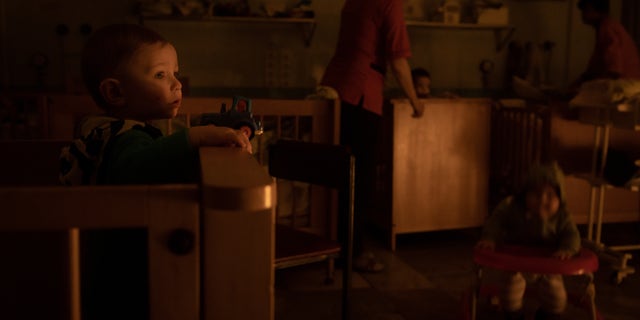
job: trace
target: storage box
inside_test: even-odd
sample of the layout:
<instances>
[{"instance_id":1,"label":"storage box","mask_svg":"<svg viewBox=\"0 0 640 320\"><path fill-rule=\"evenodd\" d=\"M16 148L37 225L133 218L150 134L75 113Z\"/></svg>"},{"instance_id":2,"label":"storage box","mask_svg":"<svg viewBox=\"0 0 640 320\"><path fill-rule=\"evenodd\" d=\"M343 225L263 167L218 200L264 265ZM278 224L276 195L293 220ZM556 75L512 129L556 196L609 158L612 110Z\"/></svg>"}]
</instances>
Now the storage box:
<instances>
[{"instance_id":1,"label":"storage box","mask_svg":"<svg viewBox=\"0 0 640 320\"><path fill-rule=\"evenodd\" d=\"M490 25L507 25L509 22L509 10L505 5L497 9L495 8L477 8L477 24Z\"/></svg>"},{"instance_id":2,"label":"storage box","mask_svg":"<svg viewBox=\"0 0 640 320\"><path fill-rule=\"evenodd\" d=\"M462 8L458 0L446 0L443 5L443 22L446 24L459 24L460 22L461 12Z\"/></svg>"}]
</instances>

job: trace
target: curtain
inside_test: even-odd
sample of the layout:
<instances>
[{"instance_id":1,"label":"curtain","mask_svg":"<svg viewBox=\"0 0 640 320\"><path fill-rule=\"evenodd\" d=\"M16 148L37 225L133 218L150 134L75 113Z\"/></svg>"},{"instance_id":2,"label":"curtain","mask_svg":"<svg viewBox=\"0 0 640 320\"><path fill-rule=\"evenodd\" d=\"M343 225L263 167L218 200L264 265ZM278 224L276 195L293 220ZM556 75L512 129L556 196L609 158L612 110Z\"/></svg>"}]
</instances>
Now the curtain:
<instances>
[{"instance_id":1,"label":"curtain","mask_svg":"<svg viewBox=\"0 0 640 320\"><path fill-rule=\"evenodd\" d=\"M622 10L620 22L625 28L631 36L636 42L636 46L640 45L640 1L636 0L622 0Z\"/></svg>"}]
</instances>

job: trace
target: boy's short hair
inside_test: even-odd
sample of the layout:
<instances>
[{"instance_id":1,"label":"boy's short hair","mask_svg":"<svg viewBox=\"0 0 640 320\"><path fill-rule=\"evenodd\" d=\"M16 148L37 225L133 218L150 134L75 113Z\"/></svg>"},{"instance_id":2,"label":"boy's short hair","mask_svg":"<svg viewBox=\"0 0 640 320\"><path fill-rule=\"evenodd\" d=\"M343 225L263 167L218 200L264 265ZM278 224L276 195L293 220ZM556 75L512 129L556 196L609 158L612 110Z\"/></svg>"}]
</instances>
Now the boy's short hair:
<instances>
[{"instance_id":1,"label":"boy's short hair","mask_svg":"<svg viewBox=\"0 0 640 320\"><path fill-rule=\"evenodd\" d=\"M580 0L577 5L580 10L584 10L585 9L587 5L591 5L595 10L602 13L606 13L608 14L610 9L609 0Z\"/></svg>"},{"instance_id":2,"label":"boy's short hair","mask_svg":"<svg viewBox=\"0 0 640 320\"><path fill-rule=\"evenodd\" d=\"M431 78L431 76L429 72L426 69L422 68L415 68L411 71L411 75L413 79L415 79L419 77L424 77Z\"/></svg>"},{"instance_id":3,"label":"boy's short hair","mask_svg":"<svg viewBox=\"0 0 640 320\"><path fill-rule=\"evenodd\" d=\"M165 43L169 43L166 39L156 32L140 25L132 24L113 24L100 29L93 34L86 44L83 51L81 65L84 84L96 103L103 109L109 108L100 91L100 84L104 79L115 76L121 66L128 61L141 46L146 44Z\"/></svg>"}]
</instances>

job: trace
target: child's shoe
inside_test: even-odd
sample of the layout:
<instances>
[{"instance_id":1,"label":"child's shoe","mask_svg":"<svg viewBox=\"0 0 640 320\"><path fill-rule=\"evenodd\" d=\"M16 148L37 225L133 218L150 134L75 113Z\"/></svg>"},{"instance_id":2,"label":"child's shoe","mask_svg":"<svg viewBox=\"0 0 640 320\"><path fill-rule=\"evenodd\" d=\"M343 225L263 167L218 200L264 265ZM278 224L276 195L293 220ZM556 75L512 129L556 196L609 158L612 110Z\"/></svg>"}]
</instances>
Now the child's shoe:
<instances>
[{"instance_id":1,"label":"child's shoe","mask_svg":"<svg viewBox=\"0 0 640 320\"><path fill-rule=\"evenodd\" d=\"M523 320L525 319L525 315L523 310L521 309L522 310L512 311L504 311L505 319L506 320Z\"/></svg>"},{"instance_id":2,"label":"child's shoe","mask_svg":"<svg viewBox=\"0 0 640 320\"><path fill-rule=\"evenodd\" d=\"M537 320L561 320L565 319L564 314L560 313L561 314L555 313L551 313L539 308L536 312L535 315L534 319Z\"/></svg>"},{"instance_id":3,"label":"child's shoe","mask_svg":"<svg viewBox=\"0 0 640 320\"><path fill-rule=\"evenodd\" d=\"M359 256L354 259L353 265L353 269L358 272L373 273L377 273L383 271L385 267L381 262L377 260L373 253L369 252L365 252Z\"/></svg>"}]
</instances>

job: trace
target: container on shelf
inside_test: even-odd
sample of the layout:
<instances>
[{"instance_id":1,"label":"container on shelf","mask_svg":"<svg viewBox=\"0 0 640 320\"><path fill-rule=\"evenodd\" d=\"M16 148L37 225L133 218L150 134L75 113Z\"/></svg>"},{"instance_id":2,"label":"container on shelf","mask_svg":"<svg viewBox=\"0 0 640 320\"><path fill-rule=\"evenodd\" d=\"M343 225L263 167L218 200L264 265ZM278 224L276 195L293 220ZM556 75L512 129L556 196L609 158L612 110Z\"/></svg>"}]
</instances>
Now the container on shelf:
<instances>
[{"instance_id":1,"label":"container on shelf","mask_svg":"<svg viewBox=\"0 0 640 320\"><path fill-rule=\"evenodd\" d=\"M459 24L461 15L462 7L459 0L446 0L443 5L443 22L446 24Z\"/></svg>"}]
</instances>

